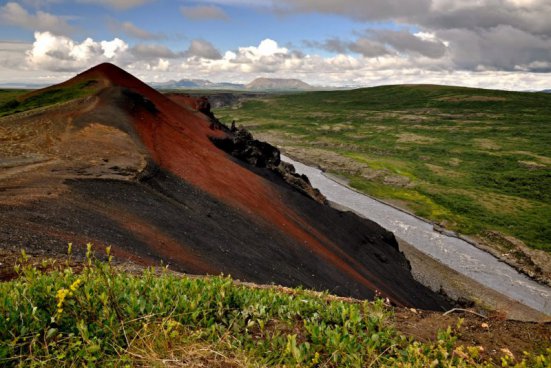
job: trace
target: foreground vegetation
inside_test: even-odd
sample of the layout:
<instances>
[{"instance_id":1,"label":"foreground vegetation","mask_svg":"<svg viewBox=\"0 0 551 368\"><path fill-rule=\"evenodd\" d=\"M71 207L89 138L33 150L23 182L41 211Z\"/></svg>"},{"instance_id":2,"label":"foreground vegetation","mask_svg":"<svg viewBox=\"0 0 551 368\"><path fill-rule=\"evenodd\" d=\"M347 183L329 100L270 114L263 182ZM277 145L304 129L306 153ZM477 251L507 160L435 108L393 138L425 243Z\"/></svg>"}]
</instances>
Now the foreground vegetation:
<instances>
[{"instance_id":1,"label":"foreground vegetation","mask_svg":"<svg viewBox=\"0 0 551 368\"><path fill-rule=\"evenodd\" d=\"M543 93L524 93L426 85L406 86L379 87L349 91L315 92L271 96L245 102L239 106L217 110L215 114L226 121L236 120L261 137L279 145L296 158L319 164L331 171L347 178L352 186L376 197L388 200L450 229L488 239L499 237L503 234L516 237L532 247L551 251L551 156L549 144L551 137L551 95Z\"/></svg>"},{"instance_id":2,"label":"foreground vegetation","mask_svg":"<svg viewBox=\"0 0 551 368\"><path fill-rule=\"evenodd\" d=\"M374 302L352 302L309 291L272 288L255 288L236 284L228 277L191 278L151 269L139 274L115 271L110 262L92 260L90 244L86 264L77 272L67 266L52 271L53 264L34 267L27 264L25 253L16 267L19 276L14 280L0 283L0 365L5 367L40 366L52 367L73 366L255 366L346 367L492 367L496 366L548 367L551 362L551 349L540 355L526 353L523 358L517 360L505 354L498 362L484 362L477 347L456 346L453 328L440 332L435 342L423 343L404 337L393 328L391 321L392 310L381 299ZM50 268L50 272L43 272L38 269Z\"/></svg>"}]
</instances>

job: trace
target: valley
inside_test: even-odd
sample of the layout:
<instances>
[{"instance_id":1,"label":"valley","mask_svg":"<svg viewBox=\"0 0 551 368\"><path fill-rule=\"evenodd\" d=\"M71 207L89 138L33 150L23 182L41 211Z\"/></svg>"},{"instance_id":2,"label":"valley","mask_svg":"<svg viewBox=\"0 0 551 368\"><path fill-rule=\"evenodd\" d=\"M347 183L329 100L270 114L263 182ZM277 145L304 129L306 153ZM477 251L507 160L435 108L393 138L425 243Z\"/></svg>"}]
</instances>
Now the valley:
<instances>
[{"instance_id":1,"label":"valley","mask_svg":"<svg viewBox=\"0 0 551 368\"><path fill-rule=\"evenodd\" d=\"M235 121L251 130L259 139L266 140L279 147L289 156L299 161L319 167L338 176L354 188L433 222L441 228L467 235L481 247L546 283L550 281L551 205L548 189L551 185L551 156L548 143L551 139L551 128L548 123L551 113L549 95L542 93L525 93L424 85L376 87L349 91L313 92L261 96L216 109L216 114L224 121Z\"/></svg>"}]
</instances>

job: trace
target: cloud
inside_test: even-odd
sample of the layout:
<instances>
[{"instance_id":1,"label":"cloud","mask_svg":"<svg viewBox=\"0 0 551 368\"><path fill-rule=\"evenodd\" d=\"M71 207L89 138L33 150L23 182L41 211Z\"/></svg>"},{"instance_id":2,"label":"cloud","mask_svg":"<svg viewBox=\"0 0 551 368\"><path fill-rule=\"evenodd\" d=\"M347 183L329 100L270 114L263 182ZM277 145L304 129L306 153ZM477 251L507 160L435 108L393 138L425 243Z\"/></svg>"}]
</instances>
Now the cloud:
<instances>
[{"instance_id":1,"label":"cloud","mask_svg":"<svg viewBox=\"0 0 551 368\"><path fill-rule=\"evenodd\" d=\"M155 59L159 58L170 59L180 57L183 55L174 52L166 46L162 45L139 44L129 49L130 53L139 59Z\"/></svg>"},{"instance_id":2,"label":"cloud","mask_svg":"<svg viewBox=\"0 0 551 368\"><path fill-rule=\"evenodd\" d=\"M148 61L148 62L141 60L135 61L127 65L126 68L140 78L143 78L147 80L151 80L151 76L154 75L159 78L163 81L166 81L166 77L165 73L169 72L172 66L172 64L169 60L160 58L155 61ZM161 72L163 74L153 74L157 72Z\"/></svg>"},{"instance_id":3,"label":"cloud","mask_svg":"<svg viewBox=\"0 0 551 368\"><path fill-rule=\"evenodd\" d=\"M82 3L92 4L99 5L112 8L118 10L126 10L131 8L138 7L155 0L77 0L77 2Z\"/></svg>"},{"instance_id":4,"label":"cloud","mask_svg":"<svg viewBox=\"0 0 551 368\"><path fill-rule=\"evenodd\" d=\"M323 42L311 43L310 46L320 48L334 53L355 52L367 57L378 57L388 54L398 54L404 57L416 59L420 56L447 62L447 65L439 64L447 69L472 70L501 70L506 71L521 70L539 72L549 71L551 30L551 2L547 0L457 0L375 0L371 1L357 0L342 0L337 2L329 0L282 0L274 4L274 10L289 13L323 13L343 16L359 21L383 21L401 25L406 28L399 31L384 29L366 31L354 41L330 38ZM416 34L406 30L412 28L419 30Z\"/></svg>"},{"instance_id":5,"label":"cloud","mask_svg":"<svg viewBox=\"0 0 551 368\"><path fill-rule=\"evenodd\" d=\"M228 15L219 7L212 5L205 5L203 6L185 6L180 8L181 14L186 18L190 20L202 21L205 20L225 20L229 19Z\"/></svg>"},{"instance_id":6,"label":"cloud","mask_svg":"<svg viewBox=\"0 0 551 368\"><path fill-rule=\"evenodd\" d=\"M274 2L271 0L253 0L255 1L247 0L196 0L196 2L201 3L215 4L227 6L238 6L261 7L265 7L273 5Z\"/></svg>"},{"instance_id":7,"label":"cloud","mask_svg":"<svg viewBox=\"0 0 551 368\"><path fill-rule=\"evenodd\" d=\"M35 41L31 49L26 52L26 63L29 68L51 71L77 71L105 61L116 61L126 53L128 46L125 42L120 39L116 38L110 41L103 41L97 42L90 38L86 39L80 43L76 42L69 38L64 36L57 36L47 32L35 32Z\"/></svg>"},{"instance_id":8,"label":"cloud","mask_svg":"<svg viewBox=\"0 0 551 368\"><path fill-rule=\"evenodd\" d=\"M323 49L331 52L338 53L346 53L348 50L348 43L345 42L337 38L330 38L323 42L306 40L303 42L306 47Z\"/></svg>"},{"instance_id":9,"label":"cloud","mask_svg":"<svg viewBox=\"0 0 551 368\"><path fill-rule=\"evenodd\" d=\"M404 30L399 31L385 30L375 30L370 32L372 37L381 43L388 45L398 52L409 53L416 53L431 58L438 58L443 57L447 49L445 43L433 36L428 38L426 33L424 37L420 35L416 35Z\"/></svg>"},{"instance_id":10,"label":"cloud","mask_svg":"<svg viewBox=\"0 0 551 368\"><path fill-rule=\"evenodd\" d=\"M0 41L0 67L4 67L6 69L16 69L20 67L25 61L25 51L28 50L31 45L29 43L19 42L12 42ZM1 78L4 79L4 77Z\"/></svg>"},{"instance_id":11,"label":"cloud","mask_svg":"<svg viewBox=\"0 0 551 368\"><path fill-rule=\"evenodd\" d=\"M279 57L287 55L290 51L288 49L283 47L279 47L278 43L271 39L265 39L260 42L258 46L240 47L238 50L238 55L245 59L250 60L257 61L264 57Z\"/></svg>"},{"instance_id":12,"label":"cloud","mask_svg":"<svg viewBox=\"0 0 551 368\"><path fill-rule=\"evenodd\" d=\"M0 8L0 20L2 23L19 27L32 30L44 31L48 31L55 34L68 34L74 30L66 21L63 17L58 16L42 11L38 11L34 14L31 14L19 4L14 2L9 2Z\"/></svg>"},{"instance_id":13,"label":"cloud","mask_svg":"<svg viewBox=\"0 0 551 368\"><path fill-rule=\"evenodd\" d=\"M152 67L153 70L158 71L168 71L168 70L170 66L170 61L163 59L159 59L159 60L157 65Z\"/></svg>"},{"instance_id":14,"label":"cloud","mask_svg":"<svg viewBox=\"0 0 551 368\"><path fill-rule=\"evenodd\" d=\"M265 39L256 46L241 47L232 51L226 51L221 59L216 60L198 59L186 59L179 66L180 73L192 75L197 78L203 78L217 81L248 82L258 76L275 76L285 78L299 78L313 85L352 86L364 86L401 83L423 83L450 84L477 87L511 89L544 89L551 84L551 75L534 73L524 70L509 72L490 70L475 70L453 71L448 68L450 56L446 51L445 56L434 59L416 51L407 58L395 51L377 57L353 56L342 53L329 57L301 54L280 46L275 40ZM440 42L437 37L431 34L417 34L411 36L429 42ZM336 39L339 48L342 42L347 49L354 45L359 46L361 42L346 43ZM334 42L331 47L336 47Z\"/></svg>"},{"instance_id":15,"label":"cloud","mask_svg":"<svg viewBox=\"0 0 551 368\"><path fill-rule=\"evenodd\" d=\"M46 54L37 53L40 48L32 44L29 53L38 55L33 66L40 62L51 68L74 68L79 59L66 49L90 49L89 61L104 60L109 55L137 71L151 72L164 70L174 72L204 73L202 77L218 76L231 79L241 79L252 73L293 75L344 83L377 83L382 80L374 77L376 70L386 76L392 69L399 80L411 81L424 76L429 80L437 80L437 75L454 72L456 76L468 75L470 79L479 73L487 83L491 74L504 78L502 72L512 73L509 81L533 81L532 75L540 75L544 80L551 69L551 0L266 0L193 0L179 3L186 5L180 8L182 15L191 20L228 20L227 7L248 7L269 9L278 14L293 14L316 13L348 18L354 20L357 31L351 36L330 37L320 41L303 41L311 55L293 51L293 46L283 47L274 40L266 39L255 45L243 45L239 48L222 52L206 40L194 39L185 51L176 51L159 44L140 43L134 46L122 50L107 41L56 39L60 44L50 48ZM28 11L32 5L38 8L56 2L68 2L68 0L23 0L0 4L0 22L56 36L69 34L72 29L68 18L39 11ZM165 39L165 35L153 33L133 23L112 20L111 28L130 39L151 41ZM94 4L122 10L144 5L155 0L75 0L76 2ZM16 63L18 51L1 51L9 55L10 64ZM315 55L318 50L330 51L330 57ZM527 77L513 77L521 74Z\"/></svg>"},{"instance_id":16,"label":"cloud","mask_svg":"<svg viewBox=\"0 0 551 368\"><path fill-rule=\"evenodd\" d=\"M267 74L276 73L283 70L292 70L299 67L306 56L298 52L293 52L284 47L280 47L276 41L269 39L265 39L256 46L241 47L233 51L226 51L224 55L219 59L215 60L210 60L205 58L198 60L193 58L185 60L181 65L182 69L186 71L194 71L194 73L201 71L215 73L222 73L234 76L241 74L240 79L242 78L243 73L262 73Z\"/></svg>"},{"instance_id":17,"label":"cloud","mask_svg":"<svg viewBox=\"0 0 551 368\"><path fill-rule=\"evenodd\" d=\"M393 53L385 46L385 45L379 42L371 40L367 38L359 38L354 42L347 44L349 50L360 54L366 57L377 57Z\"/></svg>"},{"instance_id":18,"label":"cloud","mask_svg":"<svg viewBox=\"0 0 551 368\"><path fill-rule=\"evenodd\" d=\"M549 65L551 58L551 38L531 34L510 26L499 26L488 30L482 29L469 30L465 29L455 29L438 32L440 36L450 41L451 60L456 68L471 70L500 70L509 71L520 70L544 72L551 72Z\"/></svg>"},{"instance_id":19,"label":"cloud","mask_svg":"<svg viewBox=\"0 0 551 368\"><path fill-rule=\"evenodd\" d=\"M25 4L26 5L31 6L35 8L39 8L52 4L60 3L64 1L65 0L23 0L19 2L21 2Z\"/></svg>"},{"instance_id":20,"label":"cloud","mask_svg":"<svg viewBox=\"0 0 551 368\"><path fill-rule=\"evenodd\" d=\"M146 30L138 27L130 22L120 22L114 19L109 19L107 23L109 28L114 31L117 32L121 31L130 37L139 39L144 40L158 40L167 39L166 35L158 33L153 33Z\"/></svg>"},{"instance_id":21,"label":"cloud","mask_svg":"<svg viewBox=\"0 0 551 368\"><path fill-rule=\"evenodd\" d=\"M285 13L305 12L306 13L313 12L340 15L361 21L368 21L388 19L393 19L403 17L409 17L422 14L428 11L431 4L431 0L341 0L337 1L331 0L282 0L275 3L274 7L277 11Z\"/></svg>"},{"instance_id":22,"label":"cloud","mask_svg":"<svg viewBox=\"0 0 551 368\"><path fill-rule=\"evenodd\" d=\"M444 42L438 39L433 34L420 32L421 33L413 34L404 30L399 31L385 30L367 30L365 35L352 42L348 42L335 38L328 39L323 42L306 42L307 46L323 49L332 52L342 54L351 51L362 55L365 57L379 57L384 55L397 54L401 54L406 57L411 56L420 55L435 59L443 57L446 52L447 48Z\"/></svg>"},{"instance_id":23,"label":"cloud","mask_svg":"<svg viewBox=\"0 0 551 368\"><path fill-rule=\"evenodd\" d=\"M530 33L551 35L551 23L549 19L551 12L551 2L544 0L527 1L515 0L490 0L472 1L434 0L429 12L411 20L428 27L435 29L456 29L460 28L471 29L475 28L482 29L491 29L500 26L507 25Z\"/></svg>"},{"instance_id":24,"label":"cloud","mask_svg":"<svg viewBox=\"0 0 551 368\"><path fill-rule=\"evenodd\" d=\"M471 35L463 30L448 30L449 47L456 43L468 42L472 47L490 47L492 43L496 44L495 57L499 57L497 42L505 42L498 38L499 33L508 39L518 56L511 61L506 54L503 63L517 65L507 72L480 63L486 59L469 59L469 49L463 54L446 51L443 57L433 58L416 51L395 51L400 43L383 33L363 32L356 41L348 42L336 39L329 46L336 50L345 46L345 50L329 57L302 53L282 46L272 39L265 39L253 46L245 46L226 51L218 59L219 51L211 55L204 51L214 47L206 40L195 40L185 52L176 52L163 45L149 44L139 44L131 47L123 40L117 38L110 40L95 40L90 38L80 41L46 32L35 32L35 43L0 42L0 71L3 82L18 81L36 82L46 75L49 81L62 81L77 72L104 61L113 62L146 81L164 81L186 77L202 78L214 81L248 82L258 76L275 76L283 78L299 78L313 85L340 86L367 86L394 83L429 83L462 85L476 87L511 89L543 89L551 87L551 73L540 73L551 68L546 52L550 49L546 41L510 26L510 30L473 30ZM376 57L363 56L371 52L347 54L351 48L363 46L361 40L373 37L372 42L382 44L384 38L387 52ZM441 42L443 35L418 32L403 38L416 37L427 42ZM530 50L540 48L541 56L523 56L518 52L524 43ZM469 42L473 38L486 40L482 45L473 45ZM450 68L455 63L463 65L461 71Z\"/></svg>"},{"instance_id":25,"label":"cloud","mask_svg":"<svg viewBox=\"0 0 551 368\"><path fill-rule=\"evenodd\" d=\"M192 41L187 51L183 55L186 57L195 57L214 60L223 58L220 53L210 42L200 39L192 40Z\"/></svg>"},{"instance_id":26,"label":"cloud","mask_svg":"<svg viewBox=\"0 0 551 368\"><path fill-rule=\"evenodd\" d=\"M501 25L509 25L522 30L533 33L551 34L551 23L549 19L551 12L551 3L547 0L404 0L342 0L338 1L328 0L280 0L272 5L276 11L288 13L319 13L339 15L360 21L392 21L404 24L414 24L433 29L478 28L491 28Z\"/></svg>"}]
</instances>

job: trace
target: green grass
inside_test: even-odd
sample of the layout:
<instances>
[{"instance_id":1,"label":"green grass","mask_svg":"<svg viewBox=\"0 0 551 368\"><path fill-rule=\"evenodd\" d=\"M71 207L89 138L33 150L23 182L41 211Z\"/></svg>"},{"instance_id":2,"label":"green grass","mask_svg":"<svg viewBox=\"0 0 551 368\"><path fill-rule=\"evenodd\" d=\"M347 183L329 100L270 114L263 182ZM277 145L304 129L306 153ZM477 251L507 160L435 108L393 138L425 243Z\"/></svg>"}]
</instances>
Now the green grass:
<instances>
[{"instance_id":1,"label":"green grass","mask_svg":"<svg viewBox=\"0 0 551 368\"><path fill-rule=\"evenodd\" d=\"M24 94L30 92L30 90L18 89L0 89L0 106L2 106L8 102L11 101Z\"/></svg>"},{"instance_id":2,"label":"green grass","mask_svg":"<svg viewBox=\"0 0 551 368\"><path fill-rule=\"evenodd\" d=\"M95 90L92 87L97 83L93 80L83 82L72 86L60 88L50 88L38 94L33 94L25 90L0 90L0 117L51 105L68 101L86 96L90 94Z\"/></svg>"},{"instance_id":3,"label":"green grass","mask_svg":"<svg viewBox=\"0 0 551 368\"><path fill-rule=\"evenodd\" d=\"M270 288L255 288L236 284L228 277L188 278L150 269L140 274L117 272L109 264L92 260L89 246L87 265L78 273L66 266L47 274L27 264L25 256L16 267L20 277L12 281L0 283L0 365L4 367L100 367L165 366L171 362L187 362L186 366L373 367L494 367L493 363L481 361L476 348L463 348L456 346L452 327L440 332L435 342L420 342L403 336L392 327L392 310L381 300L373 302L351 302L332 298L328 295L301 290ZM502 359L510 366L547 367L551 360L551 349L542 355L528 354L522 360Z\"/></svg>"},{"instance_id":4,"label":"green grass","mask_svg":"<svg viewBox=\"0 0 551 368\"><path fill-rule=\"evenodd\" d=\"M241 107L220 109L214 112L224 121L234 120L250 128L253 133L264 133L278 138L283 148L301 149L305 152L314 148L332 152L381 174L370 179L345 167L328 169L352 179L352 186L380 198L398 201L417 214L468 235L484 236L490 230L516 237L531 247L551 251L551 136L551 95L542 93L526 93L427 85L402 85L370 88L348 91L316 92L270 96L243 103ZM405 184L395 184L388 177L402 177Z\"/></svg>"}]
</instances>

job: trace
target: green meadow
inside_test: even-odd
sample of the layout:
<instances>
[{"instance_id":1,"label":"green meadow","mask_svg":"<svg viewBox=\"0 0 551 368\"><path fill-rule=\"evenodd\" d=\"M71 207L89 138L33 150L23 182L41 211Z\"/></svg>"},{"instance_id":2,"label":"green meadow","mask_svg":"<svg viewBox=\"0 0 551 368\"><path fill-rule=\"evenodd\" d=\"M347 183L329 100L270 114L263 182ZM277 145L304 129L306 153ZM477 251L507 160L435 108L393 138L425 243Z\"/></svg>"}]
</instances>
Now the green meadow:
<instances>
[{"instance_id":1,"label":"green meadow","mask_svg":"<svg viewBox=\"0 0 551 368\"><path fill-rule=\"evenodd\" d=\"M236 120L262 139L272 142L297 159L320 165L329 171L347 178L352 187L397 205L455 231L484 239L507 236L519 239L531 247L551 251L551 95L543 93L527 93L428 85L397 85L362 89L271 95L245 101L237 106L219 109L214 113L226 123Z\"/></svg>"}]
</instances>

